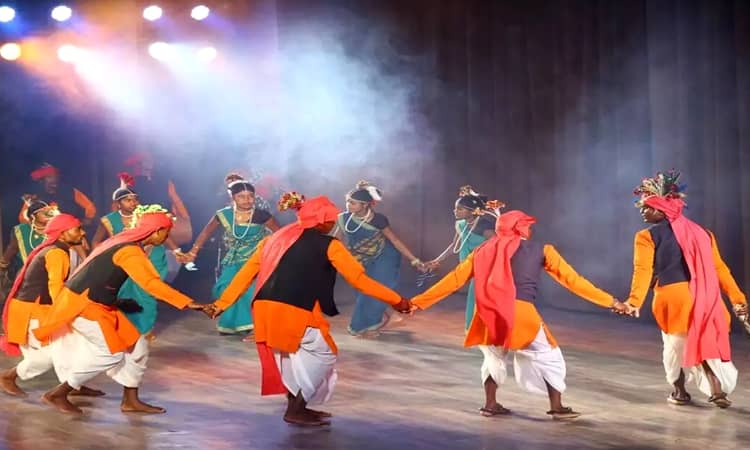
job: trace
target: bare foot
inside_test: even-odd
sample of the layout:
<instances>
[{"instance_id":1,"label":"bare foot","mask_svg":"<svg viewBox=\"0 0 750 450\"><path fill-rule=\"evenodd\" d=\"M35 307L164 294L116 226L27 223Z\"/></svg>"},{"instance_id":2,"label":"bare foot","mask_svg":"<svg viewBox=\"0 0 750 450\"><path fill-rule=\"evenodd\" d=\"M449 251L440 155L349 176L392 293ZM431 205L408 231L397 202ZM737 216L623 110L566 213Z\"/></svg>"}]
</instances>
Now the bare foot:
<instances>
[{"instance_id":1,"label":"bare foot","mask_svg":"<svg viewBox=\"0 0 750 450\"><path fill-rule=\"evenodd\" d=\"M157 337L152 333L154 332L149 332L149 333L145 335L145 337L149 343L156 341Z\"/></svg>"},{"instance_id":2,"label":"bare foot","mask_svg":"<svg viewBox=\"0 0 750 450\"><path fill-rule=\"evenodd\" d=\"M77 390L73 390L69 395L74 396L86 396L95 397L104 396L105 392L87 387L82 385L81 388Z\"/></svg>"},{"instance_id":3,"label":"bare foot","mask_svg":"<svg viewBox=\"0 0 750 450\"><path fill-rule=\"evenodd\" d=\"M134 413L157 414L161 414L166 413L166 409L161 407L150 405L139 400L136 400L125 403L124 401L121 405L121 411L124 413Z\"/></svg>"},{"instance_id":4,"label":"bare foot","mask_svg":"<svg viewBox=\"0 0 750 450\"><path fill-rule=\"evenodd\" d=\"M329 421L323 420L319 417L311 412L305 411L300 413L289 413L285 414L283 420L288 423L303 426L319 426L328 425L331 423Z\"/></svg>"},{"instance_id":5,"label":"bare foot","mask_svg":"<svg viewBox=\"0 0 750 450\"><path fill-rule=\"evenodd\" d=\"M53 396L46 393L40 398L43 402L55 408L62 413L79 415L84 414L82 410L70 402L68 400L66 396Z\"/></svg>"},{"instance_id":6,"label":"bare foot","mask_svg":"<svg viewBox=\"0 0 750 450\"><path fill-rule=\"evenodd\" d=\"M3 373L0 377L0 387L3 391L12 396L21 397L26 397L27 393L17 386L16 381L17 377L16 373L15 368Z\"/></svg>"}]
</instances>

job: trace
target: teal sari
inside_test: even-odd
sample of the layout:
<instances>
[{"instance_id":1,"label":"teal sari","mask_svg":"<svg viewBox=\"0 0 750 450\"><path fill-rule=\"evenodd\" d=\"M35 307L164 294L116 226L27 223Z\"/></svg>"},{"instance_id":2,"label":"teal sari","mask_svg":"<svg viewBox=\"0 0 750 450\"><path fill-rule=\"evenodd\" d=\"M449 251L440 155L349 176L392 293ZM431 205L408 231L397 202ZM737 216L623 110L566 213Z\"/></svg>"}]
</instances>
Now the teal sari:
<instances>
[{"instance_id":1,"label":"teal sari","mask_svg":"<svg viewBox=\"0 0 750 450\"><path fill-rule=\"evenodd\" d=\"M461 245L459 252L459 260L462 262L480 245L488 239L481 234L477 234L472 231L471 226L464 219L456 221L455 227L458 238L458 245ZM468 330L474 315L475 307L475 287L473 277L469 284L467 294L467 299L465 317L465 329Z\"/></svg>"},{"instance_id":2,"label":"teal sari","mask_svg":"<svg viewBox=\"0 0 750 450\"><path fill-rule=\"evenodd\" d=\"M157 300L135 283L132 279L128 278L121 287L118 293L118 298L126 298L134 300L142 307L142 311L133 313L126 313L127 317L140 333L144 335L152 331L156 321L157 315ZM159 274L161 279L164 280L167 274L167 260L166 251L163 245L158 246L149 246L144 249L154 267ZM122 218L119 212L115 211L106 215L101 218L101 223L108 231L113 236L122 232L125 228Z\"/></svg>"},{"instance_id":3,"label":"teal sari","mask_svg":"<svg viewBox=\"0 0 750 450\"><path fill-rule=\"evenodd\" d=\"M217 211L216 217L224 229L223 243L226 253L221 261L221 272L212 291L213 298L219 298L246 261L251 257L261 240L270 233L264 225L272 217L264 210L256 209L252 223L246 225L234 224L234 215L232 206ZM254 281L247 291L229 308L222 313L217 324L217 329L220 333L233 334L252 330L254 326L251 311L251 302L254 295L255 283ZM256 220L263 223L255 223Z\"/></svg>"}]
</instances>

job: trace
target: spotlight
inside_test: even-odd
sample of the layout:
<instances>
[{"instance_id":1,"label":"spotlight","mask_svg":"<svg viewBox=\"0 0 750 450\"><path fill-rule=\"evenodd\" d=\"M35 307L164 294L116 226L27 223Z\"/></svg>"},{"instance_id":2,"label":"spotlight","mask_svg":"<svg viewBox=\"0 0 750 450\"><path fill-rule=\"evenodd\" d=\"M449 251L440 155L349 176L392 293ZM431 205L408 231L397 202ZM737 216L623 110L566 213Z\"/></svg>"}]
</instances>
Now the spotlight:
<instances>
[{"instance_id":1,"label":"spotlight","mask_svg":"<svg viewBox=\"0 0 750 450\"><path fill-rule=\"evenodd\" d=\"M79 59L81 53L79 49L72 45L67 44L60 46L57 52L58 58L62 61L68 63L72 63Z\"/></svg>"},{"instance_id":2,"label":"spotlight","mask_svg":"<svg viewBox=\"0 0 750 450\"><path fill-rule=\"evenodd\" d=\"M19 45L15 43L6 43L0 47L0 57L7 60L12 61L18 59L21 55L21 49Z\"/></svg>"},{"instance_id":3,"label":"spotlight","mask_svg":"<svg viewBox=\"0 0 750 450\"><path fill-rule=\"evenodd\" d=\"M154 58L158 60L164 60L168 58L171 54L172 50L169 44L162 42L155 42L150 45L148 50L150 55Z\"/></svg>"},{"instance_id":4,"label":"spotlight","mask_svg":"<svg viewBox=\"0 0 750 450\"><path fill-rule=\"evenodd\" d=\"M194 7L191 12L191 17L196 20L200 21L203 20L209 16L210 10L209 8L204 5L200 5L195 7Z\"/></svg>"},{"instance_id":5,"label":"spotlight","mask_svg":"<svg viewBox=\"0 0 750 450\"><path fill-rule=\"evenodd\" d=\"M0 22L5 23L9 22L13 20L15 16L15 10L12 8L8 6L0 6Z\"/></svg>"},{"instance_id":6,"label":"spotlight","mask_svg":"<svg viewBox=\"0 0 750 450\"><path fill-rule=\"evenodd\" d=\"M162 17L162 9L158 6L152 5L147 7L143 11L143 15L144 19L151 21L155 21Z\"/></svg>"},{"instance_id":7,"label":"spotlight","mask_svg":"<svg viewBox=\"0 0 750 450\"><path fill-rule=\"evenodd\" d=\"M64 5L60 5L52 9L51 13L51 17L56 21L63 22L69 20L72 16L72 9Z\"/></svg>"},{"instance_id":8,"label":"spotlight","mask_svg":"<svg viewBox=\"0 0 750 450\"><path fill-rule=\"evenodd\" d=\"M200 60L204 62L209 62L214 59L217 55L217 51L214 47L209 46L201 48L197 51L197 55Z\"/></svg>"}]
</instances>

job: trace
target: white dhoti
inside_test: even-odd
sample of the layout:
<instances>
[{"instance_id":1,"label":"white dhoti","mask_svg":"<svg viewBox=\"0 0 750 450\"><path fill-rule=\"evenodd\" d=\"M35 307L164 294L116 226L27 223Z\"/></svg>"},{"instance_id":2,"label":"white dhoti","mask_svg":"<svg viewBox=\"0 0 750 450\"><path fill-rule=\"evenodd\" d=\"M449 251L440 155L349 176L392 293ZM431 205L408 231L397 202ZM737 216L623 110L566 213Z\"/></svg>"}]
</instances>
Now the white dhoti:
<instances>
[{"instance_id":1,"label":"white dhoti","mask_svg":"<svg viewBox=\"0 0 750 450\"><path fill-rule=\"evenodd\" d=\"M31 319L28 324L27 343L19 346L23 356L23 360L17 365L16 370L17 376L22 380L26 380L31 379L43 374L53 368L52 350L50 346L43 346L32 332L35 329L39 327L39 321L36 319Z\"/></svg>"},{"instance_id":2,"label":"white dhoti","mask_svg":"<svg viewBox=\"0 0 750 450\"><path fill-rule=\"evenodd\" d=\"M663 363L667 382L672 385L679 379L680 373L683 369L682 362L686 339L686 335L668 334L662 332L663 346ZM738 371L731 361L724 362L719 359L709 359L705 361L720 382L722 393L731 394L736 387L738 375ZM694 379L699 390L704 394L708 396L712 395L710 382L703 366L700 365L689 368L685 368L686 383Z\"/></svg>"},{"instance_id":3,"label":"white dhoti","mask_svg":"<svg viewBox=\"0 0 750 450\"><path fill-rule=\"evenodd\" d=\"M139 337L131 351L111 354L102 331L97 322L79 317L72 322L72 331L56 339L52 345L52 354L55 367L62 382L66 382L75 389L79 389L83 384L104 372L115 381L125 387L134 388L139 386L146 368L148 357L148 342L143 336Z\"/></svg>"},{"instance_id":4,"label":"white dhoti","mask_svg":"<svg viewBox=\"0 0 750 450\"><path fill-rule=\"evenodd\" d=\"M551 347L544 330L541 326L539 331L533 342L523 349L514 351L514 371L517 384L527 392L548 395L547 383L562 394L566 389L565 379L566 373L566 366L563 356L559 347ZM481 368L482 384L490 375L498 385L503 384L507 376L505 358L508 352L499 347L479 345L479 347L485 357Z\"/></svg>"},{"instance_id":5,"label":"white dhoti","mask_svg":"<svg viewBox=\"0 0 750 450\"><path fill-rule=\"evenodd\" d=\"M276 363L279 368L283 383L290 392L295 395L300 391L307 404L318 404L327 402L332 396L337 378L335 367L337 357L325 340L319 329L308 327L296 352L292 353L274 352Z\"/></svg>"}]
</instances>

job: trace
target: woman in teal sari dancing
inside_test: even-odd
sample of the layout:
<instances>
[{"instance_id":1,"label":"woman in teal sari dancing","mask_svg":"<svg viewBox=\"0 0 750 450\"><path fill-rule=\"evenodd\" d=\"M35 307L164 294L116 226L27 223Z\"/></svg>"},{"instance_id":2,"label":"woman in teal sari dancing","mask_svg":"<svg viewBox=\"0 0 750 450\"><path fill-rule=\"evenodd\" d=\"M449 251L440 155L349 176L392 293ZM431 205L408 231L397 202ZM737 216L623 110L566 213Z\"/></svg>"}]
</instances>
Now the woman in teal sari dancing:
<instances>
[{"instance_id":1,"label":"woman in teal sari dancing","mask_svg":"<svg viewBox=\"0 0 750 450\"><path fill-rule=\"evenodd\" d=\"M104 240L131 228L135 210L140 204L139 196L132 187L133 179L128 174L120 173L120 187L113 192L112 199L115 210L101 217L99 224L92 241L92 246L95 247ZM136 284L132 279L127 279L118 292L118 298L135 300L142 308L140 312L125 313L131 322L149 341L154 339L153 329L157 318L157 300ZM177 246L171 239L167 239L163 245L146 247L144 250L163 281L168 271L166 248L176 253L179 262L184 260Z\"/></svg>"},{"instance_id":2,"label":"woman in teal sari dancing","mask_svg":"<svg viewBox=\"0 0 750 450\"><path fill-rule=\"evenodd\" d=\"M217 211L199 235L188 255L189 260L193 261L203 245L220 226L223 230L223 242L226 252L221 261L221 272L212 291L213 298L219 298L239 270L255 251L259 241L280 227L269 212L255 207L255 187L237 174L229 174L226 179L228 193L232 200L232 205ZM250 331L254 328L250 305L254 292L254 283L230 308L223 312L217 324L217 330L223 334L236 334Z\"/></svg>"},{"instance_id":3,"label":"woman in teal sari dancing","mask_svg":"<svg viewBox=\"0 0 750 450\"><path fill-rule=\"evenodd\" d=\"M488 197L474 191L472 187L467 185L460 188L459 197L454 204L455 228L455 234L452 244L439 256L435 259L426 263L427 267L431 270L435 268L447 257L449 253L458 254L459 259L462 263L476 248L488 239L495 236L495 217L486 213L486 204ZM468 285L465 321L465 328L467 331L474 315L475 304L474 283L473 278Z\"/></svg>"},{"instance_id":4,"label":"woman in teal sari dancing","mask_svg":"<svg viewBox=\"0 0 750 450\"><path fill-rule=\"evenodd\" d=\"M367 276L392 289L398 285L402 256L407 258L416 269L426 270L424 264L401 241L392 230L386 216L374 211L373 206L382 199L380 190L365 181L360 181L354 189L346 195L346 212L339 215L337 223L337 231L342 237L347 247L365 268ZM366 333L374 334L389 321L390 316L386 313L387 305L361 293L356 296L356 303L348 329L349 334L360 336Z\"/></svg>"}]
</instances>

